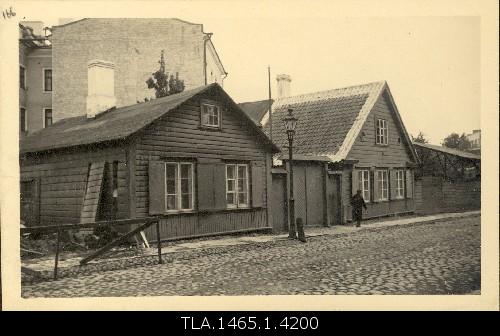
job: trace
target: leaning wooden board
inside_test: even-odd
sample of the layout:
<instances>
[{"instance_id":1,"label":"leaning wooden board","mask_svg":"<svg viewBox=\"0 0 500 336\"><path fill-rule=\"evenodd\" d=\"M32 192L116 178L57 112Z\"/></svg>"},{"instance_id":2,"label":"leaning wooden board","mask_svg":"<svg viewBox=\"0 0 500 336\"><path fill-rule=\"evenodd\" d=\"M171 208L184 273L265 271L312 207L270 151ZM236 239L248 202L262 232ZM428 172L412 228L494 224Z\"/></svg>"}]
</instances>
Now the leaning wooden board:
<instances>
[{"instance_id":1,"label":"leaning wooden board","mask_svg":"<svg viewBox=\"0 0 500 336\"><path fill-rule=\"evenodd\" d=\"M91 223L96 221L96 216L102 188L104 174L105 162L93 162L90 166L85 194L80 217L80 223Z\"/></svg>"}]
</instances>

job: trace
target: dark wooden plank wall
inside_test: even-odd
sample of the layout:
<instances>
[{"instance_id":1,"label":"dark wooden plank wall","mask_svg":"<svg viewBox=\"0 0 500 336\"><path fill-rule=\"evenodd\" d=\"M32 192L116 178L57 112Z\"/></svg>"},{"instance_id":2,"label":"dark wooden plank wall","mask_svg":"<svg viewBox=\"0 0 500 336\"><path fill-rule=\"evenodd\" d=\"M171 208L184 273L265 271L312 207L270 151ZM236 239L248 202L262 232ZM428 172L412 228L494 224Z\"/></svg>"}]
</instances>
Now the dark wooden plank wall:
<instances>
[{"instance_id":1,"label":"dark wooden plank wall","mask_svg":"<svg viewBox=\"0 0 500 336\"><path fill-rule=\"evenodd\" d=\"M127 218L129 208L125 149L117 148L96 148L48 153L35 155L31 154L21 161L21 180L33 178L40 180L40 192L39 196L40 206L40 220L39 225L45 225L71 223L79 223L85 191L89 163L98 161L119 162L118 179L118 218Z\"/></svg>"},{"instance_id":2,"label":"dark wooden plank wall","mask_svg":"<svg viewBox=\"0 0 500 336\"><path fill-rule=\"evenodd\" d=\"M451 212L471 210L479 210L481 207L481 181L454 181L456 182L444 181L441 177L429 176L424 176L416 182L415 194L416 212L423 214L430 214L446 212Z\"/></svg>"},{"instance_id":3,"label":"dark wooden plank wall","mask_svg":"<svg viewBox=\"0 0 500 336\"><path fill-rule=\"evenodd\" d=\"M396 121L396 118L390 108L384 95L381 95L368 116L366 121L362 128L360 134L364 133L364 137L358 136L347 157L349 159L360 161L355 166L362 166L400 167L404 167L408 161L412 161L408 147L405 143L404 136ZM388 145L383 146L375 144L375 126L376 128L375 119L380 118L387 120L388 130ZM400 137L400 143L397 142Z\"/></svg>"},{"instance_id":4,"label":"dark wooden plank wall","mask_svg":"<svg viewBox=\"0 0 500 336\"><path fill-rule=\"evenodd\" d=\"M204 96L195 98L185 103L178 109L159 119L143 130L135 143L136 160L135 181L136 187L135 200L137 217L144 217L148 215L149 208L148 195L148 168L150 160L161 160L166 161L168 157L187 157L194 158L251 161L260 161L266 166L268 153L263 145L259 143L257 138L247 123L236 115L234 111L222 111L222 129L218 131L208 131L200 128L200 99L207 99L222 101L221 97ZM171 238L171 234L175 236L203 234L234 230L235 225L241 229L247 229L267 226L267 218L263 219L266 212L260 212L256 222L253 222L256 210L238 211L199 216L186 214L177 216L171 229L162 226L162 238ZM263 170L262 182L267 184L266 169ZM267 196L264 197L263 209L267 206ZM262 192L267 195L265 184Z\"/></svg>"},{"instance_id":5,"label":"dark wooden plank wall","mask_svg":"<svg viewBox=\"0 0 500 336\"><path fill-rule=\"evenodd\" d=\"M161 239L189 238L198 236L254 229L268 228L266 210L261 208L259 209L253 209L246 211L228 211L204 215L199 215L195 213L176 215L161 219L160 228L160 233ZM156 227L153 226L144 231L149 241L156 241Z\"/></svg>"},{"instance_id":6,"label":"dark wooden plank wall","mask_svg":"<svg viewBox=\"0 0 500 336\"><path fill-rule=\"evenodd\" d=\"M382 168L397 168L406 169L406 163L412 161L410 154L410 150L405 142L404 135L390 106L387 97L383 93L377 101L374 106L361 130L360 134L364 133L363 137L358 137L355 141L353 146L347 158L353 160L359 160L353 167L369 169L373 167ZM410 212L415 210L415 203L413 199L407 199L403 200L394 200L379 202L372 202L367 205L368 211L364 213L364 218L376 217L401 213ZM351 220L352 214L352 210L350 204L350 197L353 195L351 177L352 169L346 169L343 173L342 201L344 208L344 220ZM376 125L376 118L381 118L387 120L388 130L388 146L375 145Z\"/></svg>"}]
</instances>

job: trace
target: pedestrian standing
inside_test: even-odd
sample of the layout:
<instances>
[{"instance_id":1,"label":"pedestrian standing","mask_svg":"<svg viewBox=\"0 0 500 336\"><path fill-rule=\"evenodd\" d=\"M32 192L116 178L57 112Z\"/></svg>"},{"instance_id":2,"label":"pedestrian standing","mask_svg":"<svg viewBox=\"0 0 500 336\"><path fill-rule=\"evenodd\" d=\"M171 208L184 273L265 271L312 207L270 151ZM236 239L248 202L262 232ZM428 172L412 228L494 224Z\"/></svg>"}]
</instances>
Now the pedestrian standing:
<instances>
[{"instance_id":1,"label":"pedestrian standing","mask_svg":"<svg viewBox=\"0 0 500 336\"><path fill-rule=\"evenodd\" d=\"M366 211L367 209L366 204L362 195L361 194L361 190L357 190L357 192L351 199L352 211L352 215L353 221L356 221L356 227L360 227L360 226L362 219L363 212L362 211L363 206Z\"/></svg>"}]
</instances>

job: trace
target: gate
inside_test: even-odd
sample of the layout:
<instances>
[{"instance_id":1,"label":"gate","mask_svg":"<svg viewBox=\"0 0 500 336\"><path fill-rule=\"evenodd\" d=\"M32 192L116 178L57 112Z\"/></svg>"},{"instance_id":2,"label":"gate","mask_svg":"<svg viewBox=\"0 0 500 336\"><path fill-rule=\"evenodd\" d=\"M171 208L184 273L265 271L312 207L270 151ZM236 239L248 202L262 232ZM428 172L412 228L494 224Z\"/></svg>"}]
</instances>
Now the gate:
<instances>
[{"instance_id":1,"label":"gate","mask_svg":"<svg viewBox=\"0 0 500 336\"><path fill-rule=\"evenodd\" d=\"M20 216L25 226L34 226L39 224L38 207L38 203L39 199L38 194L38 187L37 180L33 180L21 181L20 186Z\"/></svg>"},{"instance_id":2,"label":"gate","mask_svg":"<svg viewBox=\"0 0 500 336\"><path fill-rule=\"evenodd\" d=\"M272 212L272 220L273 230L277 232L286 231L288 230L287 205L286 201L287 190L286 186L287 182L287 177L286 173L273 173L272 176L271 206Z\"/></svg>"},{"instance_id":3,"label":"gate","mask_svg":"<svg viewBox=\"0 0 500 336\"><path fill-rule=\"evenodd\" d=\"M341 201L341 186L340 188L341 174L329 174L327 182L328 184L327 189L328 197L329 225L338 225L342 224Z\"/></svg>"}]
</instances>

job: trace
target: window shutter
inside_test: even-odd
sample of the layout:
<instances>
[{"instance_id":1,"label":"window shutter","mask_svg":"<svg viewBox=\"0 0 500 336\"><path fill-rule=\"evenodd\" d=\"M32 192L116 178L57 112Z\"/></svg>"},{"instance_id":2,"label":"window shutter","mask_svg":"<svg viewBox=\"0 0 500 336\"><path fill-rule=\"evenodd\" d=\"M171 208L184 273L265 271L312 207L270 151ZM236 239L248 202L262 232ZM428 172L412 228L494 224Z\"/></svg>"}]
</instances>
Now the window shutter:
<instances>
[{"instance_id":1,"label":"window shutter","mask_svg":"<svg viewBox=\"0 0 500 336\"><path fill-rule=\"evenodd\" d=\"M406 170L406 197L409 198L413 198L413 174L411 170Z\"/></svg>"},{"instance_id":2,"label":"window shutter","mask_svg":"<svg viewBox=\"0 0 500 336\"><path fill-rule=\"evenodd\" d=\"M355 169L353 169L352 172L352 187L351 196L355 195L357 191L359 188L359 171Z\"/></svg>"},{"instance_id":3,"label":"window shutter","mask_svg":"<svg viewBox=\"0 0 500 336\"><path fill-rule=\"evenodd\" d=\"M264 192L265 174L263 162L259 161L252 161L251 168L251 187L252 207L264 207Z\"/></svg>"},{"instance_id":4,"label":"window shutter","mask_svg":"<svg viewBox=\"0 0 500 336\"><path fill-rule=\"evenodd\" d=\"M226 179L225 174L226 165L223 163L213 164L214 172L213 178L214 196L214 208L218 210L226 209Z\"/></svg>"},{"instance_id":5,"label":"window shutter","mask_svg":"<svg viewBox=\"0 0 500 336\"><path fill-rule=\"evenodd\" d=\"M150 161L149 164L149 214L151 215L162 214L166 212L165 205L165 163L160 161Z\"/></svg>"},{"instance_id":6,"label":"window shutter","mask_svg":"<svg viewBox=\"0 0 500 336\"><path fill-rule=\"evenodd\" d=\"M197 168L197 184L198 206L198 210L201 211L212 210L214 207L214 169L215 165L213 162L209 163L199 162Z\"/></svg>"},{"instance_id":7,"label":"window shutter","mask_svg":"<svg viewBox=\"0 0 500 336\"><path fill-rule=\"evenodd\" d=\"M374 187L373 198L375 202L379 200L380 198L380 185L378 177L377 171L374 171L373 182Z\"/></svg>"},{"instance_id":8,"label":"window shutter","mask_svg":"<svg viewBox=\"0 0 500 336\"><path fill-rule=\"evenodd\" d=\"M390 192L390 199L396 199L397 195L397 175L396 177L397 170L391 169L389 169L389 180L390 186L389 184Z\"/></svg>"}]
</instances>

